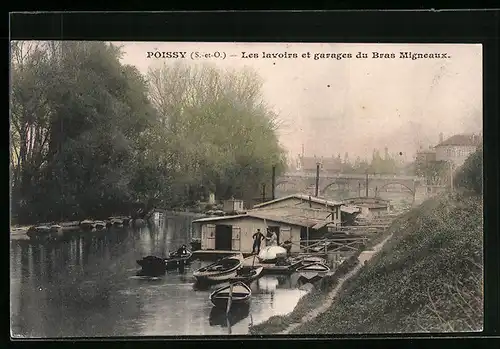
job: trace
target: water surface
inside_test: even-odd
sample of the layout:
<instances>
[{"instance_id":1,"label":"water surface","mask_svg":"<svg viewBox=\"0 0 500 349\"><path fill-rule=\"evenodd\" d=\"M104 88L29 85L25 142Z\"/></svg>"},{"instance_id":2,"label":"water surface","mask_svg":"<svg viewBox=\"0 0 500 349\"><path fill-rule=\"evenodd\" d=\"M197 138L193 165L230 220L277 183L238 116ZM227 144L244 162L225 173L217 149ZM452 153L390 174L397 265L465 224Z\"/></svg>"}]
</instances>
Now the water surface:
<instances>
[{"instance_id":1,"label":"water surface","mask_svg":"<svg viewBox=\"0 0 500 349\"><path fill-rule=\"evenodd\" d=\"M187 243L191 237L191 217L168 217L160 226L148 228L115 230L95 237L76 237L69 241L53 243L34 243L24 240L11 240L10 252L11 276L11 332L14 337L71 337L168 335L208 335L247 334L249 326L266 320L271 316L290 312L305 291L298 289L297 276L264 276L251 284L252 300L249 306L234 310L228 318L213 308L208 297L213 289L199 290L193 287L192 271L209 262L194 261L184 273L173 271L160 278L147 278L135 276L139 268L135 261L147 255L165 256L183 243Z\"/></svg>"}]
</instances>

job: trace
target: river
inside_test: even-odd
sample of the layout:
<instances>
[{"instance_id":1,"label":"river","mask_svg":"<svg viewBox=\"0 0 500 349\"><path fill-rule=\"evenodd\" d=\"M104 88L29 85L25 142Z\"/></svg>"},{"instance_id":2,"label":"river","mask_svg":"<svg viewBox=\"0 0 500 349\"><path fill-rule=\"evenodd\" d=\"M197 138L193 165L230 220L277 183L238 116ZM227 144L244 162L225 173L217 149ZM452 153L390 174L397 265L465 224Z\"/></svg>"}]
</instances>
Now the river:
<instances>
[{"instance_id":1,"label":"river","mask_svg":"<svg viewBox=\"0 0 500 349\"><path fill-rule=\"evenodd\" d=\"M194 290L192 272L208 262L195 261L184 273L170 272L162 278L142 278L135 275L139 269L136 260L148 255L163 256L191 239L191 216L167 216L163 224L151 228L113 230L97 237L77 237L68 241L52 243L36 243L20 239L11 239L10 246L11 307L11 333L13 337L24 338L97 337L130 336L211 335L247 334L250 325L266 321L270 316L290 313L305 291L298 289L296 277L280 276L264 276L251 284L252 299L248 309L235 310L229 319L214 311L208 297L211 290Z\"/></svg>"}]
</instances>

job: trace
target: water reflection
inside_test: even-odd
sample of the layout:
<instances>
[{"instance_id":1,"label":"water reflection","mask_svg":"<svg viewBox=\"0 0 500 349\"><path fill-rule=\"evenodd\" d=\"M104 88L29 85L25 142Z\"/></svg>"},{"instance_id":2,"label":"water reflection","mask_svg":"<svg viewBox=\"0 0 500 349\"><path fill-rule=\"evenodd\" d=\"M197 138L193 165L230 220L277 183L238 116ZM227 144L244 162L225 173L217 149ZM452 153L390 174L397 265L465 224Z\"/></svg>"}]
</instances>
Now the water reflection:
<instances>
[{"instance_id":1,"label":"water reflection","mask_svg":"<svg viewBox=\"0 0 500 349\"><path fill-rule=\"evenodd\" d=\"M274 315L291 311L304 292L294 288L294 283L284 276L265 276L250 285L253 293L251 302L247 307L232 309L228 317L213 309L208 294L221 285L202 290L193 288L194 280L191 272L208 262L195 261L182 272L169 270L165 276L155 278L137 277L138 266L135 261L147 255L164 255L190 240L191 217L166 217L165 223L160 227L133 229L115 229L105 234L76 237L64 242L33 243L23 240L13 240L10 245L11 281L11 326L14 336L37 337L176 335L202 335L247 334L251 321L258 323Z\"/></svg>"}]
</instances>

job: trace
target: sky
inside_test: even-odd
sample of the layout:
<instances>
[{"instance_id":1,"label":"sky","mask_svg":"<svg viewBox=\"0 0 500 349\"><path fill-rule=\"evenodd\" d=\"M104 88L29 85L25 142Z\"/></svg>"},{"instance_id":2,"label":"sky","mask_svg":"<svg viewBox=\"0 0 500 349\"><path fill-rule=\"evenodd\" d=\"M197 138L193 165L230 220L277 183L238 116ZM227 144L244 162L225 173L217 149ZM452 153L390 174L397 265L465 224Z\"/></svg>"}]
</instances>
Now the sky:
<instances>
[{"instance_id":1,"label":"sky","mask_svg":"<svg viewBox=\"0 0 500 349\"><path fill-rule=\"evenodd\" d=\"M125 42L114 42L122 46L123 54L122 63L136 66L145 75L149 69L166 64L174 64L177 59L153 57L152 52L187 52L184 63L196 65L209 62L223 69L253 68L263 79L263 96L267 104L278 114L282 124L278 132L280 142L293 158L302 152L302 146L306 156L329 156L348 153L350 158L360 157L369 158L376 147L383 152L386 146L391 153L403 153L405 160L411 161L414 154L420 147L426 148L437 144L441 131L445 139L457 133L482 132L482 46L478 44L415 44L409 45L389 44L237 43L126 42ZM402 59L399 53L407 51L418 53L447 53L447 58ZM263 53L296 53L298 58L263 58ZM219 54L225 59L214 57L191 59L193 52ZM373 52L394 54L394 58L375 58ZM325 57L314 59L315 53L335 54L335 58ZM243 53L258 53L258 58L243 58ZM366 53L368 58L355 58L358 52ZM351 54L350 58L344 56L339 59L338 54ZM309 51L310 57L301 57Z\"/></svg>"}]
</instances>

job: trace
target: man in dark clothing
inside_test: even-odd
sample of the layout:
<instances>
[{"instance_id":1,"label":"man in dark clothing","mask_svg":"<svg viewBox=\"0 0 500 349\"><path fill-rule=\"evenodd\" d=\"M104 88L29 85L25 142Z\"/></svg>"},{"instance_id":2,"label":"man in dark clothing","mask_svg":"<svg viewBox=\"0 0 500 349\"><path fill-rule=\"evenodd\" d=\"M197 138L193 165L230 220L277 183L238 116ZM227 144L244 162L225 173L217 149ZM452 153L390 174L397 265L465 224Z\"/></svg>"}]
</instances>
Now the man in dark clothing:
<instances>
[{"instance_id":1,"label":"man in dark clothing","mask_svg":"<svg viewBox=\"0 0 500 349\"><path fill-rule=\"evenodd\" d=\"M257 255L260 251L260 249L261 241L265 239L265 237L260 231L260 229L257 229L257 231L252 237L254 241L253 243L252 254L257 253Z\"/></svg>"}]
</instances>

